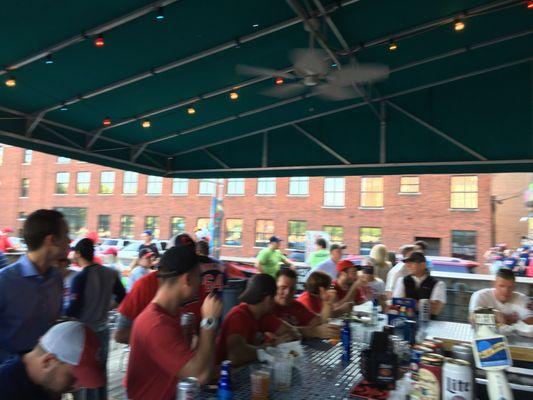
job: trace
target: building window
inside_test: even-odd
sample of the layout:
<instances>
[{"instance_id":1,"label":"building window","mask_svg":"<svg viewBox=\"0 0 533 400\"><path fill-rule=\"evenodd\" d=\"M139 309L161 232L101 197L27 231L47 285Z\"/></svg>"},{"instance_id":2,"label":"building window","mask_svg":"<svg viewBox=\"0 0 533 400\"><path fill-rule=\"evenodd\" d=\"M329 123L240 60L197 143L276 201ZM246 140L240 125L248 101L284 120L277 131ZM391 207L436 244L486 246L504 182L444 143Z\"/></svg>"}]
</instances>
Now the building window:
<instances>
[{"instance_id":1,"label":"building window","mask_svg":"<svg viewBox=\"0 0 533 400\"><path fill-rule=\"evenodd\" d=\"M4 146L0 145L0 166L3 165L4 151Z\"/></svg>"},{"instance_id":2,"label":"building window","mask_svg":"<svg viewBox=\"0 0 533 400\"><path fill-rule=\"evenodd\" d=\"M153 234L154 237L159 237L160 229L159 221L159 217L157 216L147 216L145 217L144 228L146 230L151 230Z\"/></svg>"},{"instance_id":3,"label":"building window","mask_svg":"<svg viewBox=\"0 0 533 400\"><path fill-rule=\"evenodd\" d=\"M406 194L413 193L418 193L420 192L419 187L419 177L417 176L405 176L400 178L400 193Z\"/></svg>"},{"instance_id":4,"label":"building window","mask_svg":"<svg viewBox=\"0 0 533 400\"><path fill-rule=\"evenodd\" d=\"M245 182L244 178L229 178L227 181L227 195L244 195L245 193Z\"/></svg>"},{"instance_id":5,"label":"building window","mask_svg":"<svg viewBox=\"0 0 533 400\"><path fill-rule=\"evenodd\" d=\"M336 177L334 178L324 178L324 207L344 207L345 203L345 177Z\"/></svg>"},{"instance_id":6,"label":"building window","mask_svg":"<svg viewBox=\"0 0 533 400\"><path fill-rule=\"evenodd\" d=\"M29 195L29 178L23 178L21 181L21 188L20 197L28 197Z\"/></svg>"},{"instance_id":7,"label":"building window","mask_svg":"<svg viewBox=\"0 0 533 400\"><path fill-rule=\"evenodd\" d=\"M300 195L301 196L310 194L309 193L309 177L291 177L289 181L289 195L296 195L296 196Z\"/></svg>"},{"instance_id":8,"label":"building window","mask_svg":"<svg viewBox=\"0 0 533 400\"><path fill-rule=\"evenodd\" d=\"M136 172L126 171L125 173L124 171L123 182L123 194L137 194L138 188L138 173Z\"/></svg>"},{"instance_id":9,"label":"building window","mask_svg":"<svg viewBox=\"0 0 533 400\"><path fill-rule=\"evenodd\" d=\"M301 250L305 250L306 229L306 225L307 225L306 221L288 221L288 248L292 249Z\"/></svg>"},{"instance_id":10,"label":"building window","mask_svg":"<svg viewBox=\"0 0 533 400\"><path fill-rule=\"evenodd\" d=\"M134 231L135 225L134 220L134 216L130 215L122 215L120 221L120 237L122 238L133 239L134 237Z\"/></svg>"},{"instance_id":11,"label":"building window","mask_svg":"<svg viewBox=\"0 0 533 400\"><path fill-rule=\"evenodd\" d=\"M27 213L25 212L19 212L18 219L20 221L25 221L27 218Z\"/></svg>"},{"instance_id":12,"label":"building window","mask_svg":"<svg viewBox=\"0 0 533 400\"><path fill-rule=\"evenodd\" d=\"M208 231L210 226L210 218L198 218L197 220L197 224L196 226L197 230L203 230Z\"/></svg>"},{"instance_id":13,"label":"building window","mask_svg":"<svg viewBox=\"0 0 533 400\"><path fill-rule=\"evenodd\" d=\"M368 255L372 247L377 244L381 243L382 239L382 229L377 227L360 227L360 255Z\"/></svg>"},{"instance_id":14,"label":"building window","mask_svg":"<svg viewBox=\"0 0 533 400\"><path fill-rule=\"evenodd\" d=\"M156 176L148 176L147 183L147 194L158 195L162 193L162 186L163 182L162 177Z\"/></svg>"},{"instance_id":15,"label":"building window","mask_svg":"<svg viewBox=\"0 0 533 400\"><path fill-rule=\"evenodd\" d=\"M66 164L70 163L71 159L66 157L58 157L57 159L57 163L60 164Z\"/></svg>"},{"instance_id":16,"label":"building window","mask_svg":"<svg viewBox=\"0 0 533 400\"><path fill-rule=\"evenodd\" d=\"M342 226L335 226L325 225L327 226L323 226L323 231L329 234L330 236L330 242L340 244L344 242L344 230Z\"/></svg>"},{"instance_id":17,"label":"building window","mask_svg":"<svg viewBox=\"0 0 533 400\"><path fill-rule=\"evenodd\" d=\"M57 173L56 174L56 188L55 193L58 194L67 194L68 190L70 175L68 172L59 172Z\"/></svg>"},{"instance_id":18,"label":"building window","mask_svg":"<svg viewBox=\"0 0 533 400\"><path fill-rule=\"evenodd\" d=\"M76 187L76 193L79 194L89 194L90 180L91 173L89 172L78 172L77 174Z\"/></svg>"},{"instance_id":19,"label":"building window","mask_svg":"<svg viewBox=\"0 0 533 400\"><path fill-rule=\"evenodd\" d=\"M187 195L188 193L188 179L176 178L174 178L172 182L172 194L175 195Z\"/></svg>"},{"instance_id":20,"label":"building window","mask_svg":"<svg viewBox=\"0 0 533 400\"><path fill-rule=\"evenodd\" d=\"M270 237L274 235L274 220L265 220L256 220L255 234L255 238L254 247L267 247L269 242Z\"/></svg>"},{"instance_id":21,"label":"building window","mask_svg":"<svg viewBox=\"0 0 533 400\"><path fill-rule=\"evenodd\" d=\"M198 194L200 195L213 196L217 193L216 192L217 183L215 179L201 179L199 182L199 190Z\"/></svg>"},{"instance_id":22,"label":"building window","mask_svg":"<svg viewBox=\"0 0 533 400\"><path fill-rule=\"evenodd\" d=\"M31 164L32 158L32 150L26 149L24 150L23 163L24 164Z\"/></svg>"},{"instance_id":23,"label":"building window","mask_svg":"<svg viewBox=\"0 0 533 400\"><path fill-rule=\"evenodd\" d=\"M56 207L55 209L63 214L69 228L69 233L73 236L79 236L87 234L87 208L77 207Z\"/></svg>"},{"instance_id":24,"label":"building window","mask_svg":"<svg viewBox=\"0 0 533 400\"><path fill-rule=\"evenodd\" d=\"M186 232L185 231L185 218L181 217L171 217L170 222L170 235L171 237L180 233Z\"/></svg>"},{"instance_id":25,"label":"building window","mask_svg":"<svg viewBox=\"0 0 533 400\"><path fill-rule=\"evenodd\" d=\"M452 257L470 260L476 260L477 256L477 248L476 244L477 240L477 231L457 230L452 230Z\"/></svg>"},{"instance_id":26,"label":"building window","mask_svg":"<svg viewBox=\"0 0 533 400\"><path fill-rule=\"evenodd\" d=\"M102 194L113 194L114 190L115 180L115 172L113 171L102 171L100 175L100 184L99 193Z\"/></svg>"},{"instance_id":27,"label":"building window","mask_svg":"<svg viewBox=\"0 0 533 400\"><path fill-rule=\"evenodd\" d=\"M361 180L361 207L370 208L379 208L383 207L383 177L362 177Z\"/></svg>"},{"instance_id":28,"label":"building window","mask_svg":"<svg viewBox=\"0 0 533 400\"><path fill-rule=\"evenodd\" d=\"M455 176L451 178L451 209L478 209L478 176Z\"/></svg>"},{"instance_id":29,"label":"building window","mask_svg":"<svg viewBox=\"0 0 533 400\"><path fill-rule=\"evenodd\" d=\"M257 194L260 195L275 195L276 193L276 178L258 178L257 181Z\"/></svg>"},{"instance_id":30,"label":"building window","mask_svg":"<svg viewBox=\"0 0 533 400\"><path fill-rule=\"evenodd\" d=\"M110 226L110 215L98 215L97 228L99 237L111 237Z\"/></svg>"},{"instance_id":31,"label":"building window","mask_svg":"<svg viewBox=\"0 0 533 400\"><path fill-rule=\"evenodd\" d=\"M224 244L234 246L242 246L242 237L243 219L226 219L226 230Z\"/></svg>"}]
</instances>

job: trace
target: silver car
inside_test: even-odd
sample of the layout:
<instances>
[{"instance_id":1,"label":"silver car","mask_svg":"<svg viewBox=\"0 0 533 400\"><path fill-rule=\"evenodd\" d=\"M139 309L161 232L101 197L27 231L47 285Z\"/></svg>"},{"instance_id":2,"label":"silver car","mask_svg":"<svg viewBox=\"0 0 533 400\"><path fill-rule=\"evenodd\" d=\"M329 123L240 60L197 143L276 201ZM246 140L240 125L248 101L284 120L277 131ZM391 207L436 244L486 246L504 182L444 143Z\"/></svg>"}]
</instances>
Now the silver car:
<instances>
[{"instance_id":1,"label":"silver car","mask_svg":"<svg viewBox=\"0 0 533 400\"><path fill-rule=\"evenodd\" d=\"M119 261L124 267L128 267L133 260L138 257L139 248L143 241L137 240L132 241L118 252L118 257ZM151 242L156 244L158 250L160 255L164 253L167 243L166 241L159 241L155 240Z\"/></svg>"}]
</instances>

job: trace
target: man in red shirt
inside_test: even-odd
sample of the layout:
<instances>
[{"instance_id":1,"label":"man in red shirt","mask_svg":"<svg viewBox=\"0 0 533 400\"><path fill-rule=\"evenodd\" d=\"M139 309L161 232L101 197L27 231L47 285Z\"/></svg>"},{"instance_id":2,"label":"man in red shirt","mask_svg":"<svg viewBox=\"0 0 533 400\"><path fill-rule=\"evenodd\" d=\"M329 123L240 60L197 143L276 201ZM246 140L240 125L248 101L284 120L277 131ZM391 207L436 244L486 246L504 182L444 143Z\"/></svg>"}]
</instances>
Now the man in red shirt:
<instances>
[{"instance_id":1,"label":"man in red shirt","mask_svg":"<svg viewBox=\"0 0 533 400\"><path fill-rule=\"evenodd\" d=\"M13 232L13 228L5 227L7 228L3 228L0 232L0 251L4 253L16 250L9 238L9 234Z\"/></svg>"},{"instance_id":2,"label":"man in red shirt","mask_svg":"<svg viewBox=\"0 0 533 400\"><path fill-rule=\"evenodd\" d=\"M205 384L210 378L214 366L215 340L218 320L222 312L222 304L216 295L209 295L201 306L202 319L198 345L195 351L191 351L189 338L182 331L179 318L183 310L181 305L197 296L200 283L200 269L196 253L186 246L178 246L166 251L160 262L157 274L161 281L160 286L153 300L136 319L131 334L131 348L126 379L127 392L129 400L143 400L148 399L173 400L176 394L176 386L180 379L187 377L196 377L201 384Z\"/></svg>"},{"instance_id":3,"label":"man in red shirt","mask_svg":"<svg viewBox=\"0 0 533 400\"><path fill-rule=\"evenodd\" d=\"M293 326L297 327L304 337L329 338L338 338L340 331L339 326L323 323L321 317L307 308L304 304L295 300L294 296L296 289L297 276L295 271L291 269L281 269L277 274L277 291L273 313L279 318Z\"/></svg>"},{"instance_id":4,"label":"man in red shirt","mask_svg":"<svg viewBox=\"0 0 533 400\"><path fill-rule=\"evenodd\" d=\"M200 241L196 244L188 234L184 233L176 236L172 241L175 247L179 247L184 246L194 250L196 248L199 255L199 261L201 273L201 281L199 294L187 304L185 306L187 312L193 312L197 317L197 322L200 321L201 313L200 311L201 305L206 296L214 290L221 291L226 281L226 273L225 266L219 261L212 258L205 254L206 248L205 244ZM136 281L118 309L119 313L115 335L115 340L120 343L128 344L132 325L135 319L151 301L155 295L159 287L159 279L154 271Z\"/></svg>"},{"instance_id":5,"label":"man in red shirt","mask_svg":"<svg viewBox=\"0 0 533 400\"><path fill-rule=\"evenodd\" d=\"M336 310L342 313L349 312L354 304L357 305L366 301L363 290L366 283L365 277L358 277L358 267L348 260L342 260L337 263L337 280L333 281L333 286L337 293L337 301L334 306Z\"/></svg>"},{"instance_id":6,"label":"man in red shirt","mask_svg":"<svg viewBox=\"0 0 533 400\"><path fill-rule=\"evenodd\" d=\"M241 303L231 309L224 319L221 329L218 345L218 361L231 360L234 366L245 364L257 360L257 350L265 345L268 338L271 345L298 339L300 336L297 330L272 314L276 292L276 283L273 277L267 274L256 274L248 281L247 288L240 297Z\"/></svg>"},{"instance_id":7,"label":"man in red shirt","mask_svg":"<svg viewBox=\"0 0 533 400\"><path fill-rule=\"evenodd\" d=\"M305 285L306 291L299 296L296 301L304 305L308 309L321 317L322 323L326 323L330 317L335 317L341 315L344 311L336 309L334 303L337 296L336 291L331 288L332 281L330 275L322 271L315 271L310 274Z\"/></svg>"}]
</instances>

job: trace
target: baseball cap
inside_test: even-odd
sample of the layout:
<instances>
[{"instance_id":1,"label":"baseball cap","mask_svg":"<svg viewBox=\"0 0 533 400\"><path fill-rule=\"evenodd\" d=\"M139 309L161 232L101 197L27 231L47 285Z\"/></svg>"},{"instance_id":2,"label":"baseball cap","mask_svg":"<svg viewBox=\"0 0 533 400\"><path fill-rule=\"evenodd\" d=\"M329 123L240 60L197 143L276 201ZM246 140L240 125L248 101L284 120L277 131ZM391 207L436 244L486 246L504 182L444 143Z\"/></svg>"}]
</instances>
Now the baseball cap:
<instances>
[{"instance_id":1,"label":"baseball cap","mask_svg":"<svg viewBox=\"0 0 533 400\"><path fill-rule=\"evenodd\" d=\"M283 240L276 236L271 236L269 240L270 243L278 243L282 241Z\"/></svg>"},{"instance_id":2,"label":"baseball cap","mask_svg":"<svg viewBox=\"0 0 533 400\"><path fill-rule=\"evenodd\" d=\"M105 381L103 370L97 355L100 345L99 341L95 334L88 328L81 323L76 321L68 321L56 325L51 328L40 338L39 343L44 350L54 355L60 361L73 366L74 375L77 379L77 387L93 388L98 388L104 385Z\"/></svg>"},{"instance_id":3,"label":"baseball cap","mask_svg":"<svg viewBox=\"0 0 533 400\"><path fill-rule=\"evenodd\" d=\"M173 242L174 246L185 246L193 248L195 247L195 243L193 239L189 234L185 233L180 233L182 234L179 234L175 237Z\"/></svg>"},{"instance_id":4,"label":"baseball cap","mask_svg":"<svg viewBox=\"0 0 533 400\"><path fill-rule=\"evenodd\" d=\"M419 263L426 262L426 260L425 255L421 252L412 252L410 256L404 259L403 260L404 263L410 262Z\"/></svg>"},{"instance_id":5,"label":"baseball cap","mask_svg":"<svg viewBox=\"0 0 533 400\"><path fill-rule=\"evenodd\" d=\"M155 254L148 248L142 248L139 252L138 257L141 258L148 258Z\"/></svg>"},{"instance_id":6,"label":"baseball cap","mask_svg":"<svg viewBox=\"0 0 533 400\"><path fill-rule=\"evenodd\" d=\"M105 255L107 255L111 254L116 256L118 253L118 249L115 247L109 247L102 253Z\"/></svg>"},{"instance_id":7,"label":"baseball cap","mask_svg":"<svg viewBox=\"0 0 533 400\"><path fill-rule=\"evenodd\" d=\"M275 279L271 276L267 274L256 274L248 280L247 285L245 291L241 294L240 299L243 302L250 304L256 304L263 300L267 296L275 296L277 289L276 283Z\"/></svg>"},{"instance_id":8,"label":"baseball cap","mask_svg":"<svg viewBox=\"0 0 533 400\"><path fill-rule=\"evenodd\" d=\"M371 265L366 265L361 267L361 271L365 274L372 275L374 274L374 267Z\"/></svg>"},{"instance_id":9,"label":"baseball cap","mask_svg":"<svg viewBox=\"0 0 533 400\"><path fill-rule=\"evenodd\" d=\"M347 247L346 245L342 244L332 244L330 247L330 252L334 250L341 249L346 249Z\"/></svg>"},{"instance_id":10,"label":"baseball cap","mask_svg":"<svg viewBox=\"0 0 533 400\"><path fill-rule=\"evenodd\" d=\"M98 233L94 231L90 231L92 232L87 233L86 238L91 240L94 243L98 243L100 241Z\"/></svg>"},{"instance_id":11,"label":"baseball cap","mask_svg":"<svg viewBox=\"0 0 533 400\"><path fill-rule=\"evenodd\" d=\"M358 267L349 260L342 260L337 263L336 268L337 272L342 272L349 268L356 267Z\"/></svg>"},{"instance_id":12,"label":"baseball cap","mask_svg":"<svg viewBox=\"0 0 533 400\"><path fill-rule=\"evenodd\" d=\"M173 247L167 250L162 257L159 263L158 276L163 278L179 276L192 270L199 264L199 260L194 247L184 246L176 246L178 247Z\"/></svg>"},{"instance_id":13,"label":"baseball cap","mask_svg":"<svg viewBox=\"0 0 533 400\"><path fill-rule=\"evenodd\" d=\"M152 230L145 230L143 233L147 235L152 236L153 233Z\"/></svg>"},{"instance_id":14,"label":"baseball cap","mask_svg":"<svg viewBox=\"0 0 533 400\"><path fill-rule=\"evenodd\" d=\"M5 233L12 233L14 232L12 228L10 227L6 227L2 229L2 232Z\"/></svg>"}]
</instances>

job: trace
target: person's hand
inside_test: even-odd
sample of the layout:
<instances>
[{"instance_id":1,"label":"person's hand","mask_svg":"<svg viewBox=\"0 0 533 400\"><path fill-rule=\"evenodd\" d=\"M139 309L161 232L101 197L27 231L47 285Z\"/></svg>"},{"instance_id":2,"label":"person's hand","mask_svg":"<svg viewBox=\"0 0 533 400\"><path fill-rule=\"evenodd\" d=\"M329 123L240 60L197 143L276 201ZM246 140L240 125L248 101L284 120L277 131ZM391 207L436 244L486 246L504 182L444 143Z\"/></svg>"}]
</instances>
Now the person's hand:
<instances>
[{"instance_id":1,"label":"person's hand","mask_svg":"<svg viewBox=\"0 0 533 400\"><path fill-rule=\"evenodd\" d=\"M341 327L339 325L325 324L321 324L316 327L316 331L319 338L326 339L336 339L340 337L340 331Z\"/></svg>"},{"instance_id":2,"label":"person's hand","mask_svg":"<svg viewBox=\"0 0 533 400\"><path fill-rule=\"evenodd\" d=\"M319 291L320 299L325 303L331 304L334 303L337 297L337 293L335 289L326 289L320 286Z\"/></svg>"},{"instance_id":3,"label":"person's hand","mask_svg":"<svg viewBox=\"0 0 533 400\"><path fill-rule=\"evenodd\" d=\"M202 318L214 317L218 319L221 315L223 310L223 306L221 300L215 295L208 295L205 299L202 305L201 310Z\"/></svg>"},{"instance_id":4,"label":"person's hand","mask_svg":"<svg viewBox=\"0 0 533 400\"><path fill-rule=\"evenodd\" d=\"M353 300L342 304L338 309L341 313L348 313L351 311L354 304Z\"/></svg>"},{"instance_id":5,"label":"person's hand","mask_svg":"<svg viewBox=\"0 0 533 400\"><path fill-rule=\"evenodd\" d=\"M502 314L507 325L511 325L519 321L519 317L518 313L515 312L511 314Z\"/></svg>"}]
</instances>

